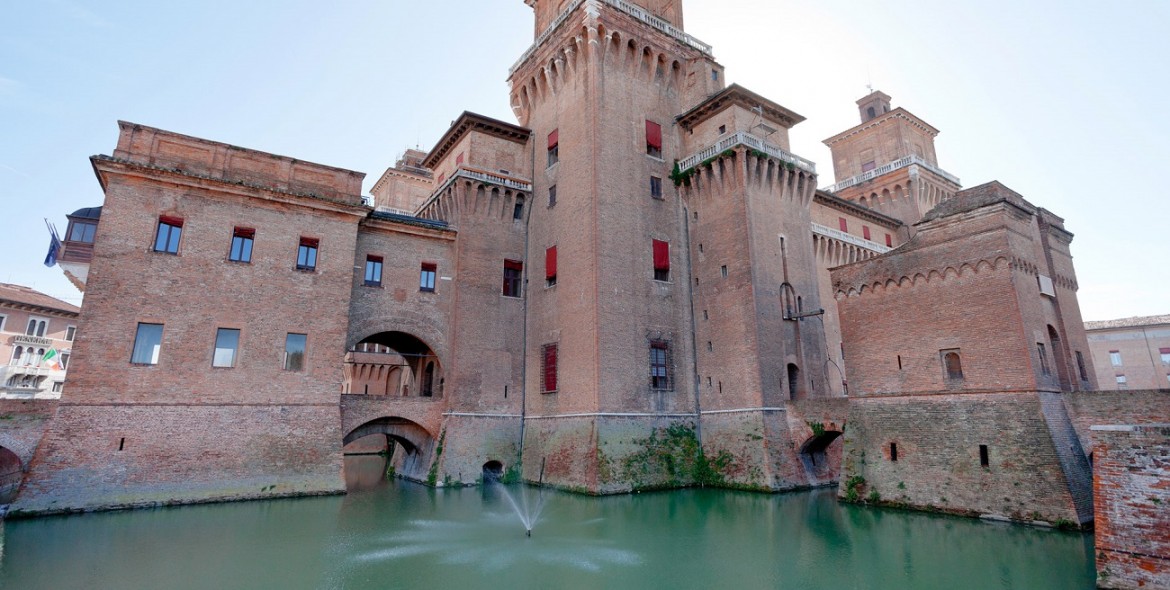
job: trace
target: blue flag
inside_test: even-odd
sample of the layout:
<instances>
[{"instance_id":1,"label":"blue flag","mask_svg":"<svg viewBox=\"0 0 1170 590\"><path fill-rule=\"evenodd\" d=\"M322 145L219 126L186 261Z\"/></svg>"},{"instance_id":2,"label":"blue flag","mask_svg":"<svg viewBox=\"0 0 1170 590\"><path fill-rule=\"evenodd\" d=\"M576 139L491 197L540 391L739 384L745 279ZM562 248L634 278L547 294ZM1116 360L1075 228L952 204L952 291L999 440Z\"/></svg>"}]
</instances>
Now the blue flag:
<instances>
[{"instance_id":1,"label":"blue flag","mask_svg":"<svg viewBox=\"0 0 1170 590\"><path fill-rule=\"evenodd\" d=\"M45 266L50 267L50 268L56 265L59 252L61 247L61 243L54 228L50 224L49 228L51 236L51 241L49 249L44 262Z\"/></svg>"}]
</instances>

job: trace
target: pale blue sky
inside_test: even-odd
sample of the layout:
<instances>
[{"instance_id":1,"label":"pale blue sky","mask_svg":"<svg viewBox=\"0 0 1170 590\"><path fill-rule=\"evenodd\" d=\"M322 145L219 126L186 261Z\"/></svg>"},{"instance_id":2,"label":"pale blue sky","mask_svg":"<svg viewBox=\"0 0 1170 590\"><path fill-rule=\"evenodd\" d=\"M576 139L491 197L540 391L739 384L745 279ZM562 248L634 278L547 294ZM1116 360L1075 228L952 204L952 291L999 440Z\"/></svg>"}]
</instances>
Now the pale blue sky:
<instances>
[{"instance_id":1,"label":"pale blue sky","mask_svg":"<svg viewBox=\"0 0 1170 590\"><path fill-rule=\"evenodd\" d=\"M428 149L463 109L511 121L505 73L532 41L532 13L521 0L381 1L141 1L41 0L7 5L0 23L0 247L4 252L0 281L25 284L76 303L81 298L59 271L41 265L48 241L42 218L49 217L64 232L66 213L103 201L87 157L112 152L120 119L368 173L366 190L406 146ZM937 144L940 165L972 186L996 179L1065 218L1074 240L1082 312L1087 320L1170 313L1167 224L1170 210L1160 182L1170 168L1170 80L1170 3L1160 0L1126 0L1105 4L1083 0L987 0L965 3L924 0L685 0L687 31L713 45L729 81L740 83L809 118L792 131L792 151L818 162L823 185L832 184L832 166L822 140L857 123L855 102L870 83L942 131Z\"/></svg>"}]
</instances>

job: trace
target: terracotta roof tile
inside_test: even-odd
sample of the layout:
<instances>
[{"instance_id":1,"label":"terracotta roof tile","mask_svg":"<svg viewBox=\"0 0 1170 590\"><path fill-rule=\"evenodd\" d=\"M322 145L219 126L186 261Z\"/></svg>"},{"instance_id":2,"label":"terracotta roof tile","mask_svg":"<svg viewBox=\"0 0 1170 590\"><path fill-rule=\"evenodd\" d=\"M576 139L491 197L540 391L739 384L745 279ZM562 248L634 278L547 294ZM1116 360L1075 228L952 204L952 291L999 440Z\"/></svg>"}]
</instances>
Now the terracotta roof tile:
<instances>
[{"instance_id":1,"label":"terracotta roof tile","mask_svg":"<svg viewBox=\"0 0 1170 590\"><path fill-rule=\"evenodd\" d=\"M73 305L24 286L0 283L0 303L9 302L20 304L38 306L44 308L75 314L79 313L79 308Z\"/></svg>"}]
</instances>

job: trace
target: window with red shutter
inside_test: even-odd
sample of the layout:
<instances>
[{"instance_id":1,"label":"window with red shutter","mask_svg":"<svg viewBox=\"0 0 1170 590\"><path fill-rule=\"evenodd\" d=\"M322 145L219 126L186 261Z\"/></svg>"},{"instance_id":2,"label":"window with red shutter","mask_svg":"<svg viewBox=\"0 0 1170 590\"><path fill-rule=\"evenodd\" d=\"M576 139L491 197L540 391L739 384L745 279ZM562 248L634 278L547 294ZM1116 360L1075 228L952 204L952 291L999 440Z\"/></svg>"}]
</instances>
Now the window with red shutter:
<instances>
[{"instance_id":1,"label":"window with red shutter","mask_svg":"<svg viewBox=\"0 0 1170 590\"><path fill-rule=\"evenodd\" d=\"M522 262L513 260L504 260L504 267L503 286L502 295L508 297L521 297L521 293L523 266Z\"/></svg>"},{"instance_id":2,"label":"window with red shutter","mask_svg":"<svg viewBox=\"0 0 1170 590\"><path fill-rule=\"evenodd\" d=\"M558 162L559 162L559 128L548 135L548 161L547 165L550 167Z\"/></svg>"},{"instance_id":3,"label":"window with red shutter","mask_svg":"<svg viewBox=\"0 0 1170 590\"><path fill-rule=\"evenodd\" d=\"M863 225L863 238L866 240L871 240L871 235L870 228L867 226Z\"/></svg>"},{"instance_id":4,"label":"window with red shutter","mask_svg":"<svg viewBox=\"0 0 1170 590\"><path fill-rule=\"evenodd\" d=\"M553 246L546 249L546 260L545 264L546 276L546 286L554 286L557 282L557 246Z\"/></svg>"},{"instance_id":5,"label":"window with red shutter","mask_svg":"<svg viewBox=\"0 0 1170 590\"><path fill-rule=\"evenodd\" d=\"M670 264L669 243L661 240L653 240L652 245L654 276L655 280L662 281L670 281Z\"/></svg>"},{"instance_id":6,"label":"window with red shutter","mask_svg":"<svg viewBox=\"0 0 1170 590\"><path fill-rule=\"evenodd\" d=\"M840 216L839 221L839 227L840 231L848 232L848 226L846 218Z\"/></svg>"},{"instance_id":7,"label":"window with red shutter","mask_svg":"<svg viewBox=\"0 0 1170 590\"><path fill-rule=\"evenodd\" d=\"M885 243L887 247L893 247L892 242L892 238L891 234L886 233L888 234L885 234Z\"/></svg>"},{"instance_id":8,"label":"window with red shutter","mask_svg":"<svg viewBox=\"0 0 1170 590\"><path fill-rule=\"evenodd\" d=\"M456 161L456 165L458 166L463 164L465 156L464 153L459 153L457 156Z\"/></svg>"},{"instance_id":9,"label":"window with red shutter","mask_svg":"<svg viewBox=\"0 0 1170 590\"><path fill-rule=\"evenodd\" d=\"M662 154L662 127L657 123L647 120L645 123L647 154L656 157L661 158Z\"/></svg>"},{"instance_id":10,"label":"window with red shutter","mask_svg":"<svg viewBox=\"0 0 1170 590\"><path fill-rule=\"evenodd\" d=\"M557 373L558 351L558 345L554 343L542 346L542 366L540 387L542 393L553 393L557 391Z\"/></svg>"}]
</instances>

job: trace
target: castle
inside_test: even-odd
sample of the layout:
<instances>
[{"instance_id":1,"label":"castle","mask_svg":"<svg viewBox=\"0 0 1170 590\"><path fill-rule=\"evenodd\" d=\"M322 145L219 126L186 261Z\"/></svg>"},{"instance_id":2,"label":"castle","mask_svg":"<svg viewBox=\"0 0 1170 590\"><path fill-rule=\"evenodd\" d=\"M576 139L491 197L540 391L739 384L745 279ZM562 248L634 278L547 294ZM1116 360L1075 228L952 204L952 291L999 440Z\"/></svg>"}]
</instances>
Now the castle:
<instances>
[{"instance_id":1,"label":"castle","mask_svg":"<svg viewBox=\"0 0 1170 590\"><path fill-rule=\"evenodd\" d=\"M836 183L821 191L817 165L791 152L787 132L804 118L786 107L726 80L710 46L684 32L681 0L525 0L535 11L536 41L508 72L516 124L464 112L428 153L410 150L362 196L364 174L122 122L114 153L91 159L106 198L92 243L65 243L66 273L86 291L67 389L30 464L14 512L30 514L104 508L343 492L342 447L376 434L393 442L396 473L435 485L472 484L484 477L510 476L594 494L708 483L774 492L846 481L841 495L962 513L1080 524L1092 521L1088 428L1116 414L1080 393L1098 389L1077 301L1069 234L1060 218L996 182L968 189L939 166L933 143L938 130L876 91L858 101L860 124L828 139ZM1165 414L1164 396L1127 405L1129 423Z\"/></svg>"}]
</instances>

